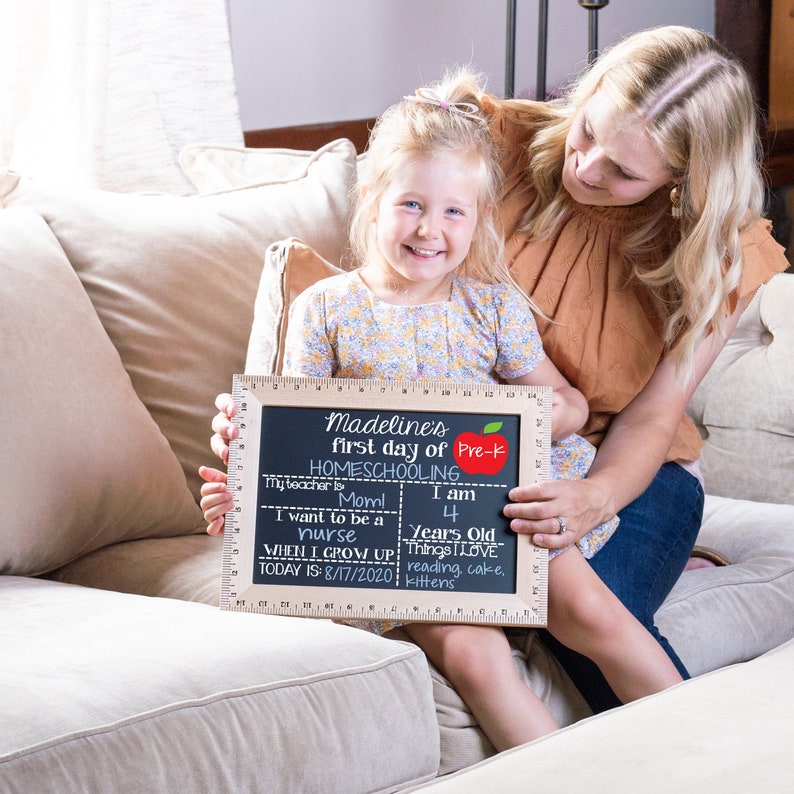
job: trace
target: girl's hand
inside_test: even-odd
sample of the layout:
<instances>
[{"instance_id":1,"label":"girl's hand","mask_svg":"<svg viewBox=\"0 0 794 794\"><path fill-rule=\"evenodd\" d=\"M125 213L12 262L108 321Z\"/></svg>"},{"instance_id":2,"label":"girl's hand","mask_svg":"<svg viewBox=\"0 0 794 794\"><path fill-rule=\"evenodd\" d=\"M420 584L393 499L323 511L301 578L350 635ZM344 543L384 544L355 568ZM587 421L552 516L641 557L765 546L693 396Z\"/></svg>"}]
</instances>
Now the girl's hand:
<instances>
[{"instance_id":1,"label":"girl's hand","mask_svg":"<svg viewBox=\"0 0 794 794\"><path fill-rule=\"evenodd\" d=\"M510 519L510 528L517 533L529 534L536 545L550 549L563 549L575 543L596 526L612 518L616 513L610 506L609 494L599 485L586 479L576 480L552 480L516 487L508 495L511 501L502 511ZM562 518L567 529L563 534L558 517Z\"/></svg>"},{"instance_id":2,"label":"girl's hand","mask_svg":"<svg viewBox=\"0 0 794 794\"><path fill-rule=\"evenodd\" d=\"M225 473L217 469L201 466L198 473L205 481L201 488L201 496L200 505L207 523L207 533L214 536L223 534L224 528L224 516L233 506L232 496L227 487L227 477Z\"/></svg>"},{"instance_id":3,"label":"girl's hand","mask_svg":"<svg viewBox=\"0 0 794 794\"><path fill-rule=\"evenodd\" d=\"M201 488L201 496L200 505L207 523L207 532L211 535L221 535L224 530L224 516L233 506L233 501L227 487L227 475L219 469L201 466L198 473L206 482ZM212 419L213 434L210 440L210 445L215 455L228 465L229 442L238 436L240 430L230 421L236 412L236 405L231 395L224 393L217 396L215 403L218 412Z\"/></svg>"},{"instance_id":4,"label":"girl's hand","mask_svg":"<svg viewBox=\"0 0 794 794\"><path fill-rule=\"evenodd\" d=\"M210 446L215 455L228 465L229 442L238 436L240 430L230 421L236 413L236 405L231 395L226 392L217 396L215 405L219 412L212 418L212 426L213 434L210 440Z\"/></svg>"}]
</instances>

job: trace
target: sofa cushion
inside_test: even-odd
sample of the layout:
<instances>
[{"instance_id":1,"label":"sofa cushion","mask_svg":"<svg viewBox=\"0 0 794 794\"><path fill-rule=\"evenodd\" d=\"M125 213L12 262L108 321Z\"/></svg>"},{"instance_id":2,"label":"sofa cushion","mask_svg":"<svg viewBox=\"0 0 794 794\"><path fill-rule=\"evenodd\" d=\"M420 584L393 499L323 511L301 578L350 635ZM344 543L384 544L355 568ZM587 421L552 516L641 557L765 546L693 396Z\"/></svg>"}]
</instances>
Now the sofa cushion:
<instances>
[{"instance_id":1,"label":"sofa cushion","mask_svg":"<svg viewBox=\"0 0 794 794\"><path fill-rule=\"evenodd\" d=\"M724 349L690 401L688 410L705 440L701 461L707 494L768 502L794 504L794 412L792 408L792 385L794 381L794 325L791 314L794 303L794 274L779 274L760 288Z\"/></svg>"},{"instance_id":2,"label":"sofa cushion","mask_svg":"<svg viewBox=\"0 0 794 794\"><path fill-rule=\"evenodd\" d=\"M218 607L220 600L223 538L203 533L165 538L148 538L117 543L95 550L64 566L46 574L46 579L119 592L200 602Z\"/></svg>"},{"instance_id":3,"label":"sofa cushion","mask_svg":"<svg viewBox=\"0 0 794 794\"><path fill-rule=\"evenodd\" d=\"M7 792L181 792L363 792L396 790L436 775L438 764L438 733L427 665L420 649L327 621L227 612L201 604L121 594L17 577L1 577L0 588L0 689L3 693L3 717L0 729L0 790Z\"/></svg>"},{"instance_id":4,"label":"sofa cushion","mask_svg":"<svg viewBox=\"0 0 794 794\"><path fill-rule=\"evenodd\" d=\"M197 143L184 147L179 154L179 164L184 174L197 190L202 193L232 189L268 182L287 181L300 177L306 170L308 162L315 156L315 152L280 148L246 148Z\"/></svg>"},{"instance_id":5,"label":"sofa cushion","mask_svg":"<svg viewBox=\"0 0 794 794\"><path fill-rule=\"evenodd\" d=\"M121 540L199 532L202 518L178 462L158 428L136 394L118 356L60 245L42 218L27 208L0 210L0 333L2 381L0 421L3 431L0 501L4 509L0 527L0 574L36 574L58 567L92 550Z\"/></svg>"},{"instance_id":6,"label":"sofa cushion","mask_svg":"<svg viewBox=\"0 0 794 794\"><path fill-rule=\"evenodd\" d=\"M315 152L293 149L254 147L235 147L205 143L195 143L183 148L179 156L179 163L186 178L201 192L225 190L237 188L268 181L293 178L305 169L307 160L313 156ZM367 154L357 156L357 168L360 168Z\"/></svg>"},{"instance_id":7,"label":"sofa cushion","mask_svg":"<svg viewBox=\"0 0 794 794\"><path fill-rule=\"evenodd\" d=\"M195 497L199 491L198 466L210 461L208 439L215 395L230 389L232 374L242 371L265 249L273 242L295 233L332 261L339 259L347 240L348 187L355 168L355 149L349 141L336 141L308 158L304 174L296 179L220 193L185 197L112 193L88 190L64 191L12 173L0 174L0 200L6 206L28 206L45 218L75 268L139 395L175 451Z\"/></svg>"},{"instance_id":8,"label":"sofa cushion","mask_svg":"<svg viewBox=\"0 0 794 794\"><path fill-rule=\"evenodd\" d=\"M301 292L319 280L341 272L340 268L327 261L309 246L294 237L274 243L267 249L255 303L254 318L248 346L245 372L251 374L279 374L282 367L289 309L290 305Z\"/></svg>"},{"instance_id":9,"label":"sofa cushion","mask_svg":"<svg viewBox=\"0 0 794 794\"><path fill-rule=\"evenodd\" d=\"M704 518L698 542L718 550L732 562L730 566L698 569L684 572L655 617L660 630L670 641L691 674L696 675L733 663L749 660L766 652L794 636L794 506L786 504L770 504L706 495Z\"/></svg>"}]
</instances>

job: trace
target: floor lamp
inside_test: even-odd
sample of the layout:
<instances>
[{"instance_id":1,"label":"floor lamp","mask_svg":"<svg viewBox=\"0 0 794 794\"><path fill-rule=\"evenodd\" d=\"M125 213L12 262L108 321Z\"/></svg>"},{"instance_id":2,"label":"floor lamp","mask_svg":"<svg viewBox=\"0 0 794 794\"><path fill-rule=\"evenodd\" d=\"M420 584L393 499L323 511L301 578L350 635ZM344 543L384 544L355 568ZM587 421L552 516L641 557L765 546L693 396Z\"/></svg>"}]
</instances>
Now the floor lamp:
<instances>
[{"instance_id":1,"label":"floor lamp","mask_svg":"<svg viewBox=\"0 0 794 794\"><path fill-rule=\"evenodd\" d=\"M515 59L517 0L507 0L505 87L504 94L507 99L515 96ZM548 28L548 0L539 0L538 25L538 49L536 83L536 98L546 99L547 32ZM608 4L609 0L578 0L578 5L588 10L588 63L592 63L598 53L598 11Z\"/></svg>"}]
</instances>

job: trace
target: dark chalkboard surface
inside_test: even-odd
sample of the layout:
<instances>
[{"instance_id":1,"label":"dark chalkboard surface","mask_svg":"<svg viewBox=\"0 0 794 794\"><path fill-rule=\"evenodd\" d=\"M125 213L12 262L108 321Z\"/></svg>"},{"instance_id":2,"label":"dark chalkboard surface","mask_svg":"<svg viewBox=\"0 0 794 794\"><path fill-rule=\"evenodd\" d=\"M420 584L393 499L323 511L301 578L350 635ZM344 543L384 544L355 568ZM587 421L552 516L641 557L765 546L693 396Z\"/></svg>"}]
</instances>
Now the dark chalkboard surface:
<instances>
[{"instance_id":1,"label":"dark chalkboard surface","mask_svg":"<svg viewBox=\"0 0 794 794\"><path fill-rule=\"evenodd\" d=\"M512 486L549 477L550 389L501 385L370 381L275 377L235 376L233 391L240 435L229 451L229 482L236 504L226 521L221 600L222 609L322 617L529 625L546 624L547 552L511 532L501 512Z\"/></svg>"}]
</instances>

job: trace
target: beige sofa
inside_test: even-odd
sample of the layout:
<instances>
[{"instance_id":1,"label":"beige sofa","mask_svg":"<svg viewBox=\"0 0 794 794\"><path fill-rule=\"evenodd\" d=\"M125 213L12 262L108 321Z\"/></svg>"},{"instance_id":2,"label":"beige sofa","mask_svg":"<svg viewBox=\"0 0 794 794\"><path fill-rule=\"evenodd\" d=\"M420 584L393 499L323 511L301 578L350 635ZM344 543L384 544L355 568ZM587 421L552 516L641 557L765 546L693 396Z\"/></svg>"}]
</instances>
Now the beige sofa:
<instances>
[{"instance_id":1,"label":"beige sofa","mask_svg":"<svg viewBox=\"0 0 794 794\"><path fill-rule=\"evenodd\" d=\"M317 275L315 255L298 243L287 243L294 255L286 271L279 240L297 236L330 262L339 262L344 252L349 189L358 163L353 145L342 139L314 152L193 146L183 152L182 165L198 192L190 196L114 194L57 187L8 172L0 175L0 316L3 452L0 486L0 686L4 714L0 734L0 789L11 792L397 791L480 761L494 753L458 696L404 637L383 638L328 622L218 611L221 540L206 536L197 504L199 464L211 462L207 444L213 399L249 361L272 362L277 357L279 321L291 294ZM794 637L794 422L789 395L794 378L794 276L784 274L762 290L690 407L707 436L704 467L709 495L701 541L729 556L731 567L685 573L658 615L661 627L695 675L759 656ZM566 726L588 715L588 710L534 632L515 636L515 665ZM264 347L247 350L255 304ZM595 718L609 727L613 714Z\"/></svg>"}]
</instances>

